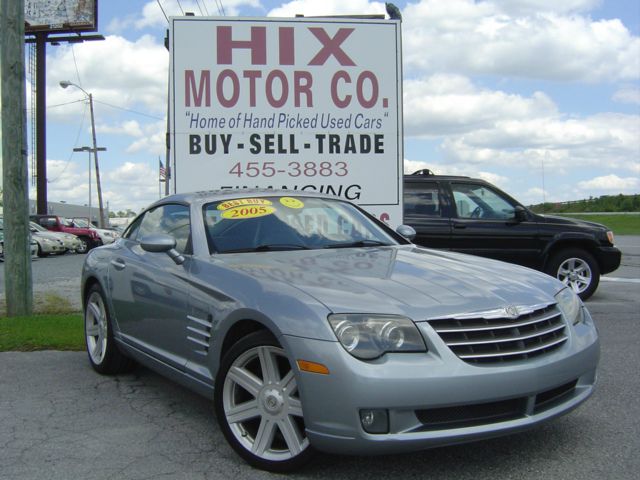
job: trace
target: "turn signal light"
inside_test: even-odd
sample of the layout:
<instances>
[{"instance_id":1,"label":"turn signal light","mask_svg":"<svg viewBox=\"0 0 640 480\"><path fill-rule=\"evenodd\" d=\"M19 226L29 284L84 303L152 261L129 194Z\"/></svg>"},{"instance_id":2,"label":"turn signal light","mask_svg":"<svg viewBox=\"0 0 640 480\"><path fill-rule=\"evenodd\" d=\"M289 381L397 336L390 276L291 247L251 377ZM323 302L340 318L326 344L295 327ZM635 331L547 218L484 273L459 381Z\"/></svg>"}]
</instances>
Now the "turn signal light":
<instances>
[{"instance_id":1,"label":"turn signal light","mask_svg":"<svg viewBox=\"0 0 640 480\"><path fill-rule=\"evenodd\" d=\"M319 363L298 359L297 364L300 370L312 373L327 375L329 374L329 369L324 365Z\"/></svg>"}]
</instances>

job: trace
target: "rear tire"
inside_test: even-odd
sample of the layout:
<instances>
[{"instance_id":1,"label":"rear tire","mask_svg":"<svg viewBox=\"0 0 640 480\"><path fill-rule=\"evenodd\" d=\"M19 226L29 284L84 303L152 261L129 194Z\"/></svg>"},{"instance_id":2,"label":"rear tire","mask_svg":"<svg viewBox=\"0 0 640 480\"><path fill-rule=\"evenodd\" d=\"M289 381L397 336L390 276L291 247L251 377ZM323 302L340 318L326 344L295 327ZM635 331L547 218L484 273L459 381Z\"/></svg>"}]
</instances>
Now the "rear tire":
<instances>
[{"instance_id":1,"label":"rear tire","mask_svg":"<svg viewBox=\"0 0 640 480\"><path fill-rule=\"evenodd\" d=\"M558 252L552 256L545 270L546 273L553 276L572 289L582 300L586 300L592 296L598 286L600 278L600 269L598 264L594 257L587 251L579 248L568 248Z\"/></svg>"},{"instance_id":2,"label":"rear tire","mask_svg":"<svg viewBox=\"0 0 640 480\"><path fill-rule=\"evenodd\" d=\"M214 405L218 422L225 437L233 449L247 462L257 468L274 472L288 472L299 468L310 460L314 452L306 436L301 403L294 371L284 351L272 334L264 329L248 335L233 345L223 359L215 381Z\"/></svg>"},{"instance_id":3,"label":"rear tire","mask_svg":"<svg viewBox=\"0 0 640 480\"><path fill-rule=\"evenodd\" d=\"M114 338L111 318L102 289L99 285L95 284L87 292L84 309L85 342L89 360L94 370L101 374L111 374L124 373L131 370L135 365L133 361L121 353L116 344Z\"/></svg>"}]
</instances>

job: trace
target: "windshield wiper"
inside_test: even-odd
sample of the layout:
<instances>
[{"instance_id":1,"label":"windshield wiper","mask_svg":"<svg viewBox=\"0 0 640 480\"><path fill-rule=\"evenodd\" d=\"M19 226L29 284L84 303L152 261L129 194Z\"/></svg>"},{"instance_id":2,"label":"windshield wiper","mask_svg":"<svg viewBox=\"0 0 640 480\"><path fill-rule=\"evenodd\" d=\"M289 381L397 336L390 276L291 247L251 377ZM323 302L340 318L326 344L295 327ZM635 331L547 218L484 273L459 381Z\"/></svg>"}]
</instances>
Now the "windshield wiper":
<instances>
[{"instance_id":1,"label":"windshield wiper","mask_svg":"<svg viewBox=\"0 0 640 480\"><path fill-rule=\"evenodd\" d=\"M388 246L391 244L376 240L371 240L368 239L364 240L360 240L346 243L330 244L322 247L326 249L333 248L356 248L361 247L384 246Z\"/></svg>"},{"instance_id":2,"label":"windshield wiper","mask_svg":"<svg viewBox=\"0 0 640 480\"><path fill-rule=\"evenodd\" d=\"M257 252L276 251L299 250L308 250L309 247L299 244L262 244L254 247L226 250L220 253L234 253Z\"/></svg>"}]
</instances>

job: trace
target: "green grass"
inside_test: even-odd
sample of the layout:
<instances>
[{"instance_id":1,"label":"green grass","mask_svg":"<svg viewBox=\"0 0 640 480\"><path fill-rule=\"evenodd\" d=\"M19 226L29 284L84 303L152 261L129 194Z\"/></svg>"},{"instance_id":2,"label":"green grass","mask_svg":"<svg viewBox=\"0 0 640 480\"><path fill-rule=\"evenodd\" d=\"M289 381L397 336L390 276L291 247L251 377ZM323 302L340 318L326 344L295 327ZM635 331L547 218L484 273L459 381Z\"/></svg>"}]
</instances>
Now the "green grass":
<instances>
[{"instance_id":1,"label":"green grass","mask_svg":"<svg viewBox=\"0 0 640 480\"><path fill-rule=\"evenodd\" d=\"M561 213L553 215L561 216L594 222L604 224L617 235L640 235L640 214L611 215L603 214L593 215Z\"/></svg>"},{"instance_id":2,"label":"green grass","mask_svg":"<svg viewBox=\"0 0 640 480\"><path fill-rule=\"evenodd\" d=\"M24 351L47 350L81 350L85 349L82 314L66 314L64 315L37 315L25 317L0 317L0 351Z\"/></svg>"}]
</instances>

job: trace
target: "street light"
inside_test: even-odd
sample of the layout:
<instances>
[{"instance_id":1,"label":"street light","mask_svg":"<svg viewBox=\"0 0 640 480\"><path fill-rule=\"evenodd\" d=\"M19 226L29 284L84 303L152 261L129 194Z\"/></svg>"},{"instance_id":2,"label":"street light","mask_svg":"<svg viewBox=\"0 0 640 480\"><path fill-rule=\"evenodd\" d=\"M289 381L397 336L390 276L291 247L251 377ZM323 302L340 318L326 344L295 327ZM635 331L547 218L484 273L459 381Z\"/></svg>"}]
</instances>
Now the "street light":
<instances>
[{"instance_id":1,"label":"street light","mask_svg":"<svg viewBox=\"0 0 640 480\"><path fill-rule=\"evenodd\" d=\"M92 222L92 213L91 178L91 153L95 151L92 147L84 146L83 147L73 148L73 152L81 152L85 151L89 153L88 171L89 173L89 202L88 200L89 212L88 218L90 225ZM102 147L97 147L96 150L99 151L106 151L106 148Z\"/></svg>"},{"instance_id":2,"label":"street light","mask_svg":"<svg viewBox=\"0 0 640 480\"><path fill-rule=\"evenodd\" d=\"M98 154L97 152L103 150L102 148L98 148L96 142L96 136L94 114L92 94L86 91L78 85L69 81L60 81L59 83L62 88L66 88L70 86L74 86L83 92L88 97L90 106L90 112L92 132L93 147L88 150L94 154L98 198L99 204L99 227L104 228L105 224L104 217L104 213L102 197L100 177L99 169Z\"/></svg>"}]
</instances>

